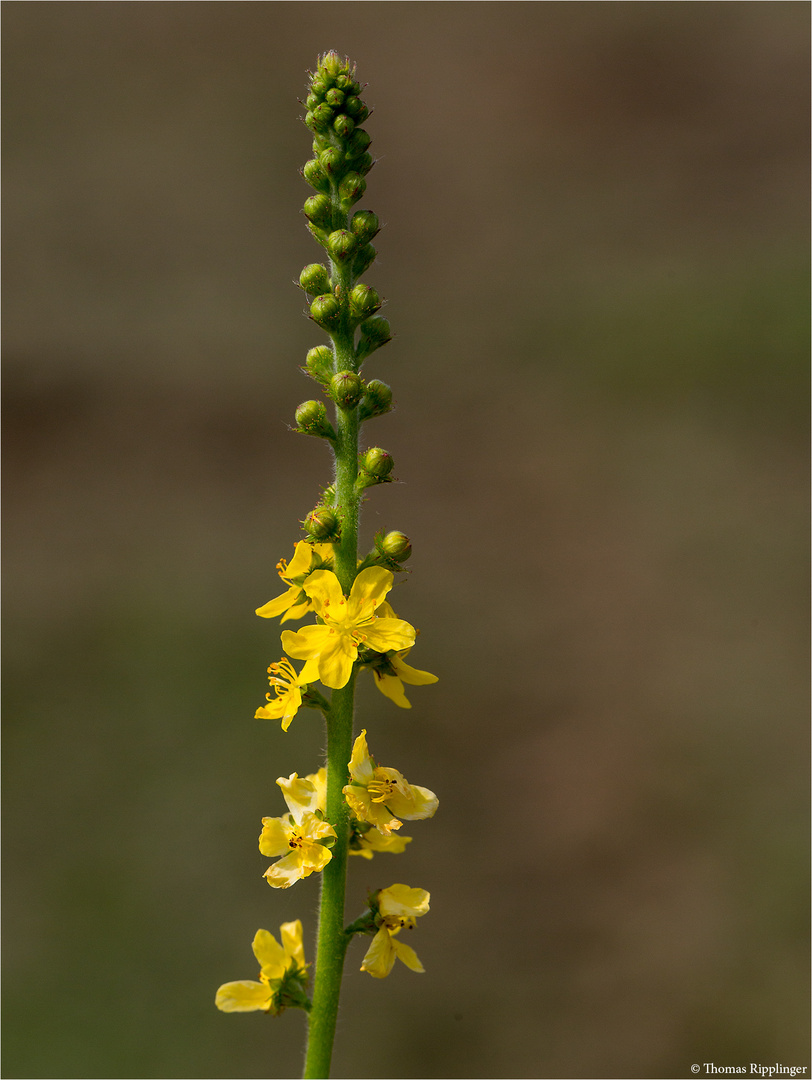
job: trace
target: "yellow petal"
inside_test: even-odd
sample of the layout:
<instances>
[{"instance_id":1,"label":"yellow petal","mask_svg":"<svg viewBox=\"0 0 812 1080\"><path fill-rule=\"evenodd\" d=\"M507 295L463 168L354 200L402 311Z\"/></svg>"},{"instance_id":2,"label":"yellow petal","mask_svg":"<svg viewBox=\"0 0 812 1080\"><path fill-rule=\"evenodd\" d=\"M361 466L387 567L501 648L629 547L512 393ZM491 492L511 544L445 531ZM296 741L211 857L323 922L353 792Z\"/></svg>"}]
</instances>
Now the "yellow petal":
<instances>
[{"instance_id":1,"label":"yellow petal","mask_svg":"<svg viewBox=\"0 0 812 1080\"><path fill-rule=\"evenodd\" d=\"M263 875L271 886L275 888L288 888L297 881L308 875L311 871L305 870L300 851L296 850L291 852L268 868Z\"/></svg>"},{"instance_id":2,"label":"yellow petal","mask_svg":"<svg viewBox=\"0 0 812 1080\"><path fill-rule=\"evenodd\" d=\"M439 800L433 792L426 788L410 784L411 810L398 806L392 805L392 811L407 820L420 820L432 817L438 808Z\"/></svg>"},{"instance_id":3,"label":"yellow petal","mask_svg":"<svg viewBox=\"0 0 812 1080\"><path fill-rule=\"evenodd\" d=\"M386 652L392 650L401 650L409 648L414 644L416 633L414 627L404 620L388 618L375 618L371 625L362 627L366 643L370 648L378 652Z\"/></svg>"},{"instance_id":4,"label":"yellow petal","mask_svg":"<svg viewBox=\"0 0 812 1080\"><path fill-rule=\"evenodd\" d=\"M355 740L349 766L350 774L355 781L365 786L373 779L374 769L369 753L365 728Z\"/></svg>"},{"instance_id":5,"label":"yellow petal","mask_svg":"<svg viewBox=\"0 0 812 1080\"><path fill-rule=\"evenodd\" d=\"M303 598L301 602L294 602L285 613L282 617L281 622L292 620L300 619L312 609L312 603L300 589L299 595Z\"/></svg>"},{"instance_id":6,"label":"yellow petal","mask_svg":"<svg viewBox=\"0 0 812 1080\"><path fill-rule=\"evenodd\" d=\"M357 575L353 583L350 594L350 598L358 602L370 599L381 602L393 586L394 577L391 572L380 567L369 567Z\"/></svg>"},{"instance_id":7,"label":"yellow petal","mask_svg":"<svg viewBox=\"0 0 812 1080\"><path fill-rule=\"evenodd\" d=\"M263 828L259 838L259 850L261 854L271 858L286 854L289 850L289 840L291 833L290 827L283 818L273 818L267 817L262 819Z\"/></svg>"},{"instance_id":8,"label":"yellow petal","mask_svg":"<svg viewBox=\"0 0 812 1080\"><path fill-rule=\"evenodd\" d=\"M318 808L319 794L315 786L309 779L299 778L297 773L292 773L289 778L279 777L276 782L281 789L286 803L295 820L300 824L302 816L305 811L313 812Z\"/></svg>"},{"instance_id":9,"label":"yellow petal","mask_svg":"<svg viewBox=\"0 0 812 1080\"><path fill-rule=\"evenodd\" d=\"M218 1009L225 1012L242 1012L262 1010L269 1011L271 1003L272 993L269 987L265 984L246 980L227 983L221 986L216 993L215 1003Z\"/></svg>"},{"instance_id":10,"label":"yellow petal","mask_svg":"<svg viewBox=\"0 0 812 1080\"><path fill-rule=\"evenodd\" d=\"M261 929L256 932L252 945L254 954L260 966L262 975L270 979L281 978L287 966L287 957L284 949L269 931Z\"/></svg>"},{"instance_id":11,"label":"yellow petal","mask_svg":"<svg viewBox=\"0 0 812 1080\"><path fill-rule=\"evenodd\" d=\"M287 592L275 598L256 610L256 615L266 618L276 617L286 611L296 600L302 590L297 586L292 586Z\"/></svg>"},{"instance_id":12,"label":"yellow petal","mask_svg":"<svg viewBox=\"0 0 812 1080\"><path fill-rule=\"evenodd\" d=\"M284 923L279 927L282 941L286 954L301 968L306 967L302 936L302 924L300 920Z\"/></svg>"},{"instance_id":13,"label":"yellow petal","mask_svg":"<svg viewBox=\"0 0 812 1080\"><path fill-rule=\"evenodd\" d=\"M364 971L377 978L384 978L391 972L395 959L395 952L390 934L383 926L376 934L363 960L360 970Z\"/></svg>"},{"instance_id":14,"label":"yellow petal","mask_svg":"<svg viewBox=\"0 0 812 1080\"><path fill-rule=\"evenodd\" d=\"M408 967L412 970L419 973L424 973L425 969L413 949L409 946L402 942L396 937L392 937L391 942L392 946L397 957Z\"/></svg>"},{"instance_id":15,"label":"yellow petal","mask_svg":"<svg viewBox=\"0 0 812 1080\"><path fill-rule=\"evenodd\" d=\"M317 570L308 577L303 585L305 593L321 607L325 604L338 606L344 599L344 595L337 577L332 571L324 570Z\"/></svg>"},{"instance_id":16,"label":"yellow petal","mask_svg":"<svg viewBox=\"0 0 812 1080\"><path fill-rule=\"evenodd\" d=\"M301 541L296 543L294 555L284 572L284 579L291 580L308 572L313 562L313 548L305 541Z\"/></svg>"},{"instance_id":17,"label":"yellow petal","mask_svg":"<svg viewBox=\"0 0 812 1080\"><path fill-rule=\"evenodd\" d=\"M345 686L349 680L351 674L353 663L357 657L357 647L348 635L336 633L325 626L318 626L311 629L326 631L326 640L319 653L319 679L327 686L333 689L339 689Z\"/></svg>"},{"instance_id":18,"label":"yellow petal","mask_svg":"<svg viewBox=\"0 0 812 1080\"><path fill-rule=\"evenodd\" d=\"M405 695L403 685L400 678L380 672L380 671L373 669L377 688L388 698L401 708L411 708L411 705Z\"/></svg>"},{"instance_id":19,"label":"yellow petal","mask_svg":"<svg viewBox=\"0 0 812 1080\"><path fill-rule=\"evenodd\" d=\"M297 659L310 660L318 657L330 635L330 630L327 626L319 625L305 626L298 631L283 631L281 635L282 648L288 655Z\"/></svg>"},{"instance_id":20,"label":"yellow petal","mask_svg":"<svg viewBox=\"0 0 812 1080\"><path fill-rule=\"evenodd\" d=\"M430 893L420 888L412 888L402 884L396 884L380 891L378 898L380 912L383 916L410 917L417 917L426 914L429 910Z\"/></svg>"},{"instance_id":21,"label":"yellow petal","mask_svg":"<svg viewBox=\"0 0 812 1080\"><path fill-rule=\"evenodd\" d=\"M428 672L414 668L407 664L399 656L392 656L390 661L398 677L410 685L424 685L436 683L438 681L438 677Z\"/></svg>"}]
</instances>

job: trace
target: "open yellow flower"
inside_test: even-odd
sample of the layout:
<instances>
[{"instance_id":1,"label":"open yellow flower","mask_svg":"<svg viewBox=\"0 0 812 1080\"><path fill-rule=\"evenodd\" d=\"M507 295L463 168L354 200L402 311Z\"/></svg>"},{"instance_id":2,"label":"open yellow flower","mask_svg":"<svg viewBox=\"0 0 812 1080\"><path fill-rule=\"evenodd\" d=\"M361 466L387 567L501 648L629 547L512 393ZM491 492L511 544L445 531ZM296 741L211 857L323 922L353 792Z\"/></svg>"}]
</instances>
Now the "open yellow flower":
<instances>
[{"instance_id":1,"label":"open yellow flower","mask_svg":"<svg viewBox=\"0 0 812 1080\"><path fill-rule=\"evenodd\" d=\"M423 966L413 949L396 938L402 929L414 929L415 919L429 912L430 894L425 890L397 884L379 892L377 900L379 911L380 926L362 962L361 969L376 978L386 977L391 971L396 959L400 959L410 969L419 973L425 972Z\"/></svg>"},{"instance_id":2,"label":"open yellow flower","mask_svg":"<svg viewBox=\"0 0 812 1080\"><path fill-rule=\"evenodd\" d=\"M402 823L398 818L416 820L431 817L436 811L439 801L434 793L428 789L408 783L401 773L392 768L376 766L368 750L365 728L355 741L349 766L351 782L342 789L346 800L356 818L374 825L383 836L389 836L393 830L401 829Z\"/></svg>"},{"instance_id":3,"label":"open yellow flower","mask_svg":"<svg viewBox=\"0 0 812 1080\"><path fill-rule=\"evenodd\" d=\"M352 586L349 597L345 597L335 574L327 570L317 570L306 579L303 587L322 623L282 633L282 647L288 655L297 659L317 661L320 681L330 688L340 689L348 682L360 645L377 652L406 650L414 644L416 630L408 623L394 617L379 618L375 613L392 586L394 578L391 572L379 567L369 567L358 574Z\"/></svg>"},{"instance_id":4,"label":"open yellow flower","mask_svg":"<svg viewBox=\"0 0 812 1080\"><path fill-rule=\"evenodd\" d=\"M255 610L256 614L265 618L272 618L282 614L282 622L289 619L300 618L312 609L312 603L302 588L303 583L311 572L331 564L333 551L332 544L311 544L304 541L296 543L294 555L289 564L284 558L277 565L278 573L283 582L289 586L288 591Z\"/></svg>"},{"instance_id":5,"label":"open yellow flower","mask_svg":"<svg viewBox=\"0 0 812 1080\"><path fill-rule=\"evenodd\" d=\"M280 925L281 945L271 933L262 929L257 931L252 946L256 959L260 965L259 982L249 980L237 981L224 984L217 991L215 1001L217 1008L225 1012L245 1012L261 1010L267 1012L278 1013L285 1003L280 991L287 976L297 979L301 988L305 978L306 966L302 938L302 925L300 920Z\"/></svg>"},{"instance_id":6,"label":"open yellow flower","mask_svg":"<svg viewBox=\"0 0 812 1080\"><path fill-rule=\"evenodd\" d=\"M295 772L288 778L278 778L277 783L282 790L290 813L283 817L262 819L263 828L259 838L259 850L264 855L272 858L283 856L263 874L273 888L287 888L297 881L323 869L332 857L331 850L320 841L337 837L334 828L315 813L320 809L319 800L324 798L319 789L325 782L321 772L300 780Z\"/></svg>"},{"instance_id":7,"label":"open yellow flower","mask_svg":"<svg viewBox=\"0 0 812 1080\"><path fill-rule=\"evenodd\" d=\"M298 676L289 659L282 657L278 663L273 663L268 667L269 683L275 688L276 698L267 692L266 697L269 703L256 711L255 718L264 719L281 719L282 730L287 731L292 720L302 703L302 691L311 682L318 680L318 665L312 661L306 662Z\"/></svg>"},{"instance_id":8,"label":"open yellow flower","mask_svg":"<svg viewBox=\"0 0 812 1080\"><path fill-rule=\"evenodd\" d=\"M373 671L376 685L383 694L401 708L412 708L405 694L403 684L416 685L424 685L436 683L439 678L431 673L414 668L404 662L410 650L375 655L367 662ZM389 603L385 601L379 605L376 614L381 618L398 618Z\"/></svg>"}]
</instances>

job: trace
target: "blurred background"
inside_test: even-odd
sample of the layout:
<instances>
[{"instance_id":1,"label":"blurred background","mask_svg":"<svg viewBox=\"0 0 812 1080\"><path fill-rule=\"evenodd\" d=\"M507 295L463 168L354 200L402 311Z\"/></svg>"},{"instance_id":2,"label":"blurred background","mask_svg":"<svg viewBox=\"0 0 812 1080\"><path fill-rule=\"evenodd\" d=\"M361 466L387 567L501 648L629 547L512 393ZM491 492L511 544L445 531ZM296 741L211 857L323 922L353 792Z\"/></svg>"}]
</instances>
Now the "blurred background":
<instances>
[{"instance_id":1,"label":"blurred background","mask_svg":"<svg viewBox=\"0 0 812 1080\"><path fill-rule=\"evenodd\" d=\"M270 891L256 843L261 817L282 812L275 777L317 768L324 740L318 713L302 712L288 733L256 720L280 629L252 612L281 590L275 569L331 474L326 446L290 432L295 407L316 390L297 368L323 336L305 317L298 271L321 256L300 215L311 137L300 121L307 71L328 47L351 55L367 88L375 166L362 203L386 222L367 281L383 294L396 337L364 370L392 384L399 409L364 430L394 455L399 482L370 493L361 540L382 528L407 531L415 551L395 608L423 631L411 662L441 676L400 711L364 682L358 712L378 758L441 796L437 818L408 828L415 841L403 856L352 861L347 916L362 912L366 890L401 881L431 890L432 910L411 939L428 972L418 977L400 965L384 983L358 973L365 942L350 948L334 1062L335 1077L683 1077L693 1062L808 1064L807 679L808 5L797 3L6 3L4 7L5 233L5 1075L11 1077L221 1078L299 1076L305 1017L222 1016L212 1003L220 982L257 976L250 945L255 932L301 916L312 958L318 879Z\"/></svg>"}]
</instances>

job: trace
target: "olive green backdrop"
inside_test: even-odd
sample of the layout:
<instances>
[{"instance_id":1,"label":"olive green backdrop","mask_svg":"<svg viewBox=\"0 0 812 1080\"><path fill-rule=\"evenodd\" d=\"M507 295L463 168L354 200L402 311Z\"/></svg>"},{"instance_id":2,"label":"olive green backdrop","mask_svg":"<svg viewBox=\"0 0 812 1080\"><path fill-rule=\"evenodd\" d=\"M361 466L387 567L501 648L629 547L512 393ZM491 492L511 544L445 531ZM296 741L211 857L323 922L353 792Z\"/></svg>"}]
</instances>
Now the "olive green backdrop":
<instances>
[{"instance_id":1,"label":"olive green backdrop","mask_svg":"<svg viewBox=\"0 0 812 1080\"><path fill-rule=\"evenodd\" d=\"M289 431L295 406L315 390L296 368L320 340L294 279L319 254L299 210L309 190L297 174L311 147L298 101L317 53L331 47L353 56L375 112L367 124L378 160L362 203L386 222L368 281L384 295L396 337L365 369L393 385L398 409L366 430L394 455L399 482L370 493L363 540L382 527L407 531L415 551L396 609L422 630L413 661L441 676L401 712L364 683L360 705L377 756L440 795L440 809L404 855L351 866L348 915L360 913L366 890L399 881L431 890L432 910L411 939L428 970L420 977L400 966L384 983L358 973L364 942L350 948L335 1058L336 1077L684 1077L694 1062L807 1064L807 267L809 6L801 3L8 3L4 4L5 224L5 1075L11 1077L217 1078L298 1076L305 1018L219 1015L212 1002L221 981L254 977L253 932L301 916L311 957L318 880L271 892L256 845L261 816L280 812L276 776L315 769L324 740L317 713L302 713L287 734L254 718L279 632L252 612L280 590L275 570L330 473L326 447Z\"/></svg>"}]
</instances>

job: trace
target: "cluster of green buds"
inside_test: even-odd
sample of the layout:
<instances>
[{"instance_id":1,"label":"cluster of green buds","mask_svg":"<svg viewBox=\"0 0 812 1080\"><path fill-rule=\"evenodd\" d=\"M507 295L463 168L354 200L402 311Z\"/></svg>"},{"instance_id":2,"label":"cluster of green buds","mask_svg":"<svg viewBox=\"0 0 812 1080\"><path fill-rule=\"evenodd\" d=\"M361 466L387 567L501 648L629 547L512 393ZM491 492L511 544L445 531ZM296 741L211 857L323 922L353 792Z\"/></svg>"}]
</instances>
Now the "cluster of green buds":
<instances>
[{"instance_id":1,"label":"cluster of green buds","mask_svg":"<svg viewBox=\"0 0 812 1080\"><path fill-rule=\"evenodd\" d=\"M324 402L307 400L296 411L296 431L328 441L335 449L341 441L342 419L356 425L384 414L393 409L392 389L379 379L364 380L360 371L364 360L392 338L389 322L378 313L383 301L376 290L359 279L374 262L377 253L372 241L380 230L379 218L370 209L352 209L365 193L365 177L375 162L369 152L371 138L362 125L369 115L354 68L335 53L327 53L320 61L307 97L305 123L313 134L313 157L305 163L301 175L316 192L303 203L309 230L326 252L327 262L307 264L301 272L298 283L309 298L309 317L329 336L330 344L311 347L302 370L317 383L334 406L338 417L335 427L328 417ZM383 448L373 447L360 454L356 484L357 491L392 480L393 458ZM311 541L334 542L341 536L341 522L325 500L305 517L304 527Z\"/></svg>"}]
</instances>

